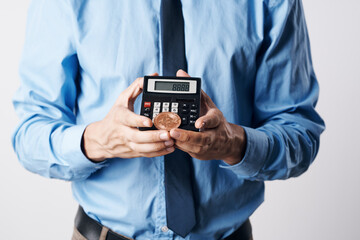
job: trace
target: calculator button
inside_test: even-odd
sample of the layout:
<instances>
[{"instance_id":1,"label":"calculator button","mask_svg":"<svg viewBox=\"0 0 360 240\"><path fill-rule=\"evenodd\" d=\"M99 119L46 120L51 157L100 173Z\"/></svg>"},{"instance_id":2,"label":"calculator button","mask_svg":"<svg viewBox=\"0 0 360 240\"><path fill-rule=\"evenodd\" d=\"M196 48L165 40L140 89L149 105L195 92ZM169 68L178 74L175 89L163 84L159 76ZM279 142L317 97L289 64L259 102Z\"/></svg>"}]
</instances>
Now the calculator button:
<instances>
[{"instance_id":1,"label":"calculator button","mask_svg":"<svg viewBox=\"0 0 360 240\"><path fill-rule=\"evenodd\" d=\"M170 107L170 103L168 102L164 102L163 105L163 109L165 107L169 108Z\"/></svg>"},{"instance_id":2,"label":"calculator button","mask_svg":"<svg viewBox=\"0 0 360 240\"><path fill-rule=\"evenodd\" d=\"M156 108L160 108L161 104L160 102L154 102L154 107Z\"/></svg>"},{"instance_id":3,"label":"calculator button","mask_svg":"<svg viewBox=\"0 0 360 240\"><path fill-rule=\"evenodd\" d=\"M197 117L197 115L190 115L189 119L190 118L192 120L196 119Z\"/></svg>"},{"instance_id":4,"label":"calculator button","mask_svg":"<svg viewBox=\"0 0 360 240\"><path fill-rule=\"evenodd\" d=\"M188 124L188 120L187 117L182 117L181 120L181 124L183 125L187 125Z\"/></svg>"},{"instance_id":5,"label":"calculator button","mask_svg":"<svg viewBox=\"0 0 360 240\"><path fill-rule=\"evenodd\" d=\"M145 118L146 117L149 117L150 119L150 113L144 113Z\"/></svg>"},{"instance_id":6,"label":"calculator button","mask_svg":"<svg viewBox=\"0 0 360 240\"><path fill-rule=\"evenodd\" d=\"M162 110L162 112L169 112L169 107L163 107Z\"/></svg>"},{"instance_id":7,"label":"calculator button","mask_svg":"<svg viewBox=\"0 0 360 240\"><path fill-rule=\"evenodd\" d=\"M185 108L183 108L181 112L181 113L186 114L187 114L189 110Z\"/></svg>"},{"instance_id":8,"label":"calculator button","mask_svg":"<svg viewBox=\"0 0 360 240\"><path fill-rule=\"evenodd\" d=\"M178 105L180 105L176 102L174 102L171 104L172 108L178 108Z\"/></svg>"},{"instance_id":9,"label":"calculator button","mask_svg":"<svg viewBox=\"0 0 360 240\"><path fill-rule=\"evenodd\" d=\"M181 104L182 108L188 108L189 106L190 105L186 103L182 103L184 104Z\"/></svg>"},{"instance_id":10,"label":"calculator button","mask_svg":"<svg viewBox=\"0 0 360 240\"><path fill-rule=\"evenodd\" d=\"M191 126L195 125L196 120L195 122L195 120L190 120L189 123Z\"/></svg>"},{"instance_id":11,"label":"calculator button","mask_svg":"<svg viewBox=\"0 0 360 240\"><path fill-rule=\"evenodd\" d=\"M197 112L197 109L191 109L190 112L191 113L197 114L198 110Z\"/></svg>"},{"instance_id":12,"label":"calculator button","mask_svg":"<svg viewBox=\"0 0 360 240\"><path fill-rule=\"evenodd\" d=\"M144 102L144 108L150 108L151 106L151 102Z\"/></svg>"},{"instance_id":13,"label":"calculator button","mask_svg":"<svg viewBox=\"0 0 360 240\"><path fill-rule=\"evenodd\" d=\"M195 104L191 104L191 109L196 109L197 107L197 105Z\"/></svg>"},{"instance_id":14,"label":"calculator button","mask_svg":"<svg viewBox=\"0 0 360 240\"><path fill-rule=\"evenodd\" d=\"M160 112L160 108L156 107L153 109L154 114L155 113L159 113Z\"/></svg>"},{"instance_id":15,"label":"calculator button","mask_svg":"<svg viewBox=\"0 0 360 240\"><path fill-rule=\"evenodd\" d=\"M176 113L178 113L178 108L174 108L174 106L171 110L171 112Z\"/></svg>"},{"instance_id":16,"label":"calculator button","mask_svg":"<svg viewBox=\"0 0 360 240\"><path fill-rule=\"evenodd\" d=\"M144 111L146 112L150 112L150 108L145 108Z\"/></svg>"},{"instance_id":17,"label":"calculator button","mask_svg":"<svg viewBox=\"0 0 360 240\"><path fill-rule=\"evenodd\" d=\"M153 113L153 120L158 114L160 113Z\"/></svg>"}]
</instances>

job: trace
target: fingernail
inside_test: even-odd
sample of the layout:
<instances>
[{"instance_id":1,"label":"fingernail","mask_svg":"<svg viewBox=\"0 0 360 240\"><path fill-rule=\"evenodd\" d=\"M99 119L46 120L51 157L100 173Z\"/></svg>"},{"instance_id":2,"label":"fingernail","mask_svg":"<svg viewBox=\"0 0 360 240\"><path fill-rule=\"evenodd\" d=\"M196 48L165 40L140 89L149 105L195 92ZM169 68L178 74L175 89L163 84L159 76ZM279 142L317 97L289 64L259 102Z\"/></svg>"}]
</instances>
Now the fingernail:
<instances>
[{"instance_id":1,"label":"fingernail","mask_svg":"<svg viewBox=\"0 0 360 240\"><path fill-rule=\"evenodd\" d=\"M205 122L200 123L202 124L196 123L196 127L199 129L204 127L205 126Z\"/></svg>"},{"instance_id":2,"label":"fingernail","mask_svg":"<svg viewBox=\"0 0 360 240\"><path fill-rule=\"evenodd\" d=\"M172 146L173 146L174 142L172 141L166 141L164 142L165 146L169 146L167 147Z\"/></svg>"},{"instance_id":3,"label":"fingernail","mask_svg":"<svg viewBox=\"0 0 360 240\"><path fill-rule=\"evenodd\" d=\"M169 152L173 152L174 151L174 147L170 147L172 148L167 148L165 149Z\"/></svg>"},{"instance_id":4,"label":"fingernail","mask_svg":"<svg viewBox=\"0 0 360 240\"><path fill-rule=\"evenodd\" d=\"M173 138L179 138L180 137L180 133L177 131L173 131L171 135Z\"/></svg>"},{"instance_id":5,"label":"fingernail","mask_svg":"<svg viewBox=\"0 0 360 240\"><path fill-rule=\"evenodd\" d=\"M160 139L163 140L169 140L169 137L167 132L162 133L160 135Z\"/></svg>"},{"instance_id":6,"label":"fingernail","mask_svg":"<svg viewBox=\"0 0 360 240\"><path fill-rule=\"evenodd\" d=\"M145 121L143 122L144 126L149 127L151 127L151 123L149 121Z\"/></svg>"}]
</instances>

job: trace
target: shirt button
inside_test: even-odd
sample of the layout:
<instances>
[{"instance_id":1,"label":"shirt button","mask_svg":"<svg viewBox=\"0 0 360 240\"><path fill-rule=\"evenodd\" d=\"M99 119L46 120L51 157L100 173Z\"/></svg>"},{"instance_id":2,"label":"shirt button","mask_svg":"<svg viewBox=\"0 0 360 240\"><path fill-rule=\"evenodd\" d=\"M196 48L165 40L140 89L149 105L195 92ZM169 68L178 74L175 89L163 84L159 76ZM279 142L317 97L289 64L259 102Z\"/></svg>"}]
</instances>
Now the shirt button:
<instances>
[{"instance_id":1,"label":"shirt button","mask_svg":"<svg viewBox=\"0 0 360 240\"><path fill-rule=\"evenodd\" d=\"M161 226L161 231L165 233L169 231L167 230L169 230L167 226L163 226L162 228Z\"/></svg>"}]
</instances>

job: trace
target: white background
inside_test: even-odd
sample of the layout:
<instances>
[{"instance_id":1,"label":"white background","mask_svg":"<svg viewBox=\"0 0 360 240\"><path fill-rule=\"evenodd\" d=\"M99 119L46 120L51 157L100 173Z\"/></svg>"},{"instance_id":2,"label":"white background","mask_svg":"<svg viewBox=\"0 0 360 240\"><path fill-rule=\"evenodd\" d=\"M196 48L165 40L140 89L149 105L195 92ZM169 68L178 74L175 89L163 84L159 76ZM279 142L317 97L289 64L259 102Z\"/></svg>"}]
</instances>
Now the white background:
<instances>
[{"instance_id":1,"label":"white background","mask_svg":"<svg viewBox=\"0 0 360 240\"><path fill-rule=\"evenodd\" d=\"M360 239L360 143L359 139L360 133L359 121L360 113L360 0L303 0L310 34L314 64L320 85L320 98L317 109L326 122L327 128L321 139L320 151L316 160L307 172L299 178L282 181L267 182L265 202L252 217L255 240L317 240ZM77 206L72 197L69 183L44 178L28 172L21 167L12 149L10 140L12 132L18 120L13 110L11 99L19 83L18 64L23 44L27 9L30 0L1 1L0 2L0 104L1 108L0 129L1 156L0 161L0 239L9 240L13 239L62 240L71 238L74 216Z\"/></svg>"}]
</instances>

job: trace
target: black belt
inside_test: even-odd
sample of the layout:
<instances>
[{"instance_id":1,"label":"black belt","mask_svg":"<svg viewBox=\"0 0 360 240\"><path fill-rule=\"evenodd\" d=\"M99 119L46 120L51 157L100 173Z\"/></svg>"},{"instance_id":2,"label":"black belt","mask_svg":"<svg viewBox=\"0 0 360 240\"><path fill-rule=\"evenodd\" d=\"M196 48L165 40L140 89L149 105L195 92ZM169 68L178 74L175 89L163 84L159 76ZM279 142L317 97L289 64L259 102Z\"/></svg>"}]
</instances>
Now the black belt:
<instances>
[{"instance_id":1,"label":"black belt","mask_svg":"<svg viewBox=\"0 0 360 240\"><path fill-rule=\"evenodd\" d=\"M91 240L99 240L102 230L103 226L99 223L88 216L80 206L75 218L75 227L86 239ZM236 231L229 236L223 240L250 240L252 236L252 228L249 220L246 220ZM128 240L131 239L126 237L118 234L110 230L109 230L106 237L106 240Z\"/></svg>"}]
</instances>

